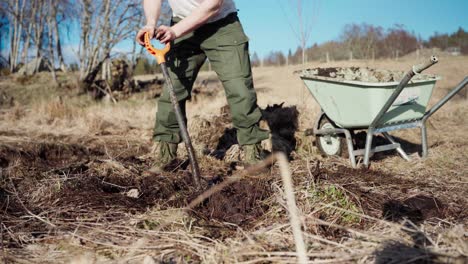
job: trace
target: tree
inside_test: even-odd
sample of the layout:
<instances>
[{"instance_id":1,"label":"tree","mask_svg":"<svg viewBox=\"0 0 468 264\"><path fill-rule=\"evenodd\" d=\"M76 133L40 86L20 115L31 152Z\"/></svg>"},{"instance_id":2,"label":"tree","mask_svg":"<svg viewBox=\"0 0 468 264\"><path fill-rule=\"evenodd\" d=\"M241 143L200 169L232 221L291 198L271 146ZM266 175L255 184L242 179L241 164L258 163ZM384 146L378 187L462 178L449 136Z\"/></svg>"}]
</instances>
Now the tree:
<instances>
[{"instance_id":1,"label":"tree","mask_svg":"<svg viewBox=\"0 0 468 264\"><path fill-rule=\"evenodd\" d=\"M454 47L459 48L462 54L468 54L468 33L464 29L460 27L457 31L451 34L440 34L436 32L429 39L424 45L431 48L436 47L445 50L450 47Z\"/></svg>"},{"instance_id":2,"label":"tree","mask_svg":"<svg viewBox=\"0 0 468 264\"><path fill-rule=\"evenodd\" d=\"M375 57L378 43L382 40L384 35L382 27L377 27L364 23L359 25L357 24L349 24L344 27L341 37L342 42L346 44L347 50L353 54L353 57L361 59L369 59Z\"/></svg>"},{"instance_id":3,"label":"tree","mask_svg":"<svg viewBox=\"0 0 468 264\"><path fill-rule=\"evenodd\" d=\"M399 56L407 54L417 49L418 47L418 41L416 37L412 34L407 31L403 25L396 25L389 29L385 37L382 41L382 49L384 53L387 57L393 57L398 58Z\"/></svg>"},{"instance_id":4,"label":"tree","mask_svg":"<svg viewBox=\"0 0 468 264\"><path fill-rule=\"evenodd\" d=\"M251 63L253 67L257 67L261 65L261 61L257 53L255 52L254 52L251 58Z\"/></svg>"},{"instance_id":5,"label":"tree","mask_svg":"<svg viewBox=\"0 0 468 264\"><path fill-rule=\"evenodd\" d=\"M13 72L17 67L19 63L19 57L20 45L21 37L23 33L23 22L25 6L27 1L23 0L18 0L14 1L10 0L10 1L1 2L0 6L2 13L6 14L9 22L8 36L10 49L9 52L9 56L8 60L10 65L10 71Z\"/></svg>"},{"instance_id":6,"label":"tree","mask_svg":"<svg viewBox=\"0 0 468 264\"><path fill-rule=\"evenodd\" d=\"M315 0L311 0L303 2L302 0L288 0L289 12L287 12L286 8L282 5L281 0L278 0L289 24L293 33L294 33L299 42L299 45L301 49L302 64L306 64L306 52L307 44L310 38L310 35L312 31L312 25L314 21L318 15L318 2ZM290 22L294 19L288 18L288 14L286 13L291 13L295 19L295 23ZM307 16L304 16L304 11L307 11Z\"/></svg>"},{"instance_id":7,"label":"tree","mask_svg":"<svg viewBox=\"0 0 468 264\"><path fill-rule=\"evenodd\" d=\"M94 82L101 67L108 68L105 64L109 64L112 49L120 42L126 39L132 39L137 27L140 26L142 16L140 7L141 3L137 0L81 0L79 8L80 10L80 28L81 32L79 49L78 53L80 69L80 81L84 90L89 89Z\"/></svg>"},{"instance_id":8,"label":"tree","mask_svg":"<svg viewBox=\"0 0 468 264\"><path fill-rule=\"evenodd\" d=\"M10 43L8 53L9 51L10 70L15 71L20 63L24 64L28 63L29 57L33 55L37 63L33 73L37 70L43 60L48 61L52 74L55 80L55 60L56 56L63 71L65 65L61 50L60 41L60 31L59 26L62 21L70 21L73 13L68 11L73 4L70 0L32 0L28 1L22 0L13 1L11 0L0 3L0 13L6 17L9 27L8 38ZM35 52L30 52L33 47Z\"/></svg>"},{"instance_id":9,"label":"tree","mask_svg":"<svg viewBox=\"0 0 468 264\"><path fill-rule=\"evenodd\" d=\"M272 66L280 66L285 64L286 62L286 56L280 51L273 51L268 54L269 55L265 58L264 63L265 65Z\"/></svg>"}]
</instances>

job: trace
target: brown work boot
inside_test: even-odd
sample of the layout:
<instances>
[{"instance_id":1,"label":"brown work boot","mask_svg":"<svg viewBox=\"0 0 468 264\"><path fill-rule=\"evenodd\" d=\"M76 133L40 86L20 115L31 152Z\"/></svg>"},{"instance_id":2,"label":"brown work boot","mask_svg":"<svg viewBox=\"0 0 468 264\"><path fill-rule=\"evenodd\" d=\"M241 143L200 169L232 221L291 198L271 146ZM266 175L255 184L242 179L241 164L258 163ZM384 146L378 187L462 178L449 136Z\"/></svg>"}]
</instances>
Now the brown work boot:
<instances>
[{"instance_id":1,"label":"brown work boot","mask_svg":"<svg viewBox=\"0 0 468 264\"><path fill-rule=\"evenodd\" d=\"M257 143L257 144L246 145L242 146L244 153L244 158L243 162L244 168L247 168L256 164L262 161L267 157L268 153L268 152L263 149L261 143Z\"/></svg>"},{"instance_id":2,"label":"brown work boot","mask_svg":"<svg viewBox=\"0 0 468 264\"><path fill-rule=\"evenodd\" d=\"M173 164L178 163L177 156L177 150L178 144L165 142L160 141L162 142L159 142L159 152L156 158L155 162L151 168L147 171L144 173L153 174L159 174L163 172L172 171L174 166L172 166Z\"/></svg>"}]
</instances>

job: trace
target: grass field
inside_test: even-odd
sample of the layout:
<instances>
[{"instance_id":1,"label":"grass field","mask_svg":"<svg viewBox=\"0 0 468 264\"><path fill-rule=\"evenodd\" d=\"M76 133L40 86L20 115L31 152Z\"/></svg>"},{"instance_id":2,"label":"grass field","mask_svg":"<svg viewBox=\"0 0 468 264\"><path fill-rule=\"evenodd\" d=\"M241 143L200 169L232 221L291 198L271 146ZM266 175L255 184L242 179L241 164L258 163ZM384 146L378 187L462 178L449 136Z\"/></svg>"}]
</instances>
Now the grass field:
<instances>
[{"instance_id":1,"label":"grass field","mask_svg":"<svg viewBox=\"0 0 468 264\"><path fill-rule=\"evenodd\" d=\"M29 78L14 76L0 77L0 179L1 261L11 263L237 263L296 263L296 252L279 168L275 163L270 170L243 176L197 206L186 208L201 192L193 188L188 169L157 176L144 176L143 172L151 166L156 152L151 139L157 102L148 91L133 95L129 99L116 102L96 102L76 91L73 75L60 74L61 87L52 86L48 74L42 73ZM419 157L420 135L417 129L393 133L410 155L412 161L406 162L392 151L373 156L370 169L352 169L348 160L336 157L322 157L315 145L314 137L305 136L305 131L312 127L320 109L295 72L304 66L254 68L254 80L259 104L272 119L276 127L286 127L295 142L289 166L292 174L297 204L310 263L468 263L467 211L468 193L468 102L465 89L431 118L428 125L429 156L426 160ZM189 129L200 160L204 189L208 189L242 173L234 168L242 153L235 143L223 91L214 73L202 72L196 85L200 91L188 105ZM468 57L443 57L428 72L443 77L437 83L430 105L442 97L468 74ZM407 71L418 61L409 57L401 60L359 61L312 63L305 67L357 66ZM266 106L284 103L283 108L270 110ZM264 127L273 124L266 119ZM271 149L271 142L265 142L265 146Z\"/></svg>"}]
</instances>

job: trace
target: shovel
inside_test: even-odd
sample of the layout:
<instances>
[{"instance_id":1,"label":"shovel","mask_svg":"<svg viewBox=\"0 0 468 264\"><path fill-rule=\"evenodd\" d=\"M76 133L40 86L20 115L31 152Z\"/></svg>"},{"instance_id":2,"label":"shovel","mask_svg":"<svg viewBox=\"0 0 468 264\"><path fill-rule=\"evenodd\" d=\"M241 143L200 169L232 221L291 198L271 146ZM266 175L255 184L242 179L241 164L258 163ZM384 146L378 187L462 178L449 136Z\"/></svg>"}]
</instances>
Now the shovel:
<instances>
[{"instance_id":1,"label":"shovel","mask_svg":"<svg viewBox=\"0 0 468 264\"><path fill-rule=\"evenodd\" d=\"M181 130L181 134L187 150L189 157L190 162L192 169L192 179L196 187L200 189L200 171L196 157L187 128L185 124L179 104L176 96L174 90L171 78L170 78L166 64L165 55L169 52L170 48L170 43L166 44L163 49L157 49L152 46L149 37L148 32L144 36L144 41L145 47L149 53L150 53L156 58L157 62L160 66L167 86L169 91L170 99L175 112L178 124Z\"/></svg>"}]
</instances>

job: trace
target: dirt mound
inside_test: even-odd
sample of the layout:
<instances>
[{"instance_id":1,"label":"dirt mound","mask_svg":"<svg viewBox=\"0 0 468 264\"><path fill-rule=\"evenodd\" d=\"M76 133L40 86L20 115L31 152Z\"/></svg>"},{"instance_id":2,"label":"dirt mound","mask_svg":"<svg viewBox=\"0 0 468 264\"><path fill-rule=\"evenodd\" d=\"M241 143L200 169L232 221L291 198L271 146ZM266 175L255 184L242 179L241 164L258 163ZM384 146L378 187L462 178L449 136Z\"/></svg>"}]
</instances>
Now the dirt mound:
<instances>
[{"instance_id":1,"label":"dirt mound","mask_svg":"<svg viewBox=\"0 0 468 264\"><path fill-rule=\"evenodd\" d=\"M238 144L236 130L232 125L232 121L229 106L225 106L220 109L221 114L214 116L209 119L201 119L194 122L198 124L193 141L203 145L204 153L221 160L225 158L226 154L231 147ZM298 120L299 112L295 106L283 106L284 102L280 104L268 105L265 109L261 109L262 114L262 118L267 124L271 134L272 150L285 152L288 156L296 149L296 141L295 134L298 129Z\"/></svg>"},{"instance_id":2,"label":"dirt mound","mask_svg":"<svg viewBox=\"0 0 468 264\"><path fill-rule=\"evenodd\" d=\"M378 69L374 69L366 67L331 67L329 68L318 68L308 69L304 70L300 73L302 77L321 78L337 81L355 81L375 83L398 82L402 79L406 72L400 71L384 70ZM437 78L433 75L425 74L418 74L411 79L414 80L427 80Z\"/></svg>"}]
</instances>

